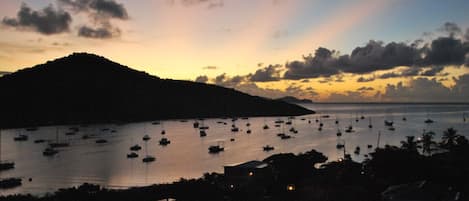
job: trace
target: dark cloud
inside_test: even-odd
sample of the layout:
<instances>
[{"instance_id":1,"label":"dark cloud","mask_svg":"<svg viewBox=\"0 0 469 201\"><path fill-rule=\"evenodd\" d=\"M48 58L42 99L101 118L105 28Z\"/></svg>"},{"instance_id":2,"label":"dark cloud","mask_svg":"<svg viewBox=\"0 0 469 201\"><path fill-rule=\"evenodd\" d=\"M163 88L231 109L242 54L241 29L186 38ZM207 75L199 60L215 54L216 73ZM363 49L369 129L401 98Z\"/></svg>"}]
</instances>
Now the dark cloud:
<instances>
[{"instance_id":1,"label":"dark cloud","mask_svg":"<svg viewBox=\"0 0 469 201\"><path fill-rule=\"evenodd\" d=\"M371 77L367 78L363 77L359 77L357 80L357 82L370 82L375 80L375 77Z\"/></svg>"},{"instance_id":2,"label":"dark cloud","mask_svg":"<svg viewBox=\"0 0 469 201\"><path fill-rule=\"evenodd\" d=\"M27 4L23 3L20 9L17 14L17 18L13 18L3 17L2 24L7 26L16 28L20 30L30 30L38 32L46 35L57 34L69 31L70 24L72 21L71 15L67 12L61 9L57 9L50 5L41 10L37 11L31 9Z\"/></svg>"},{"instance_id":3,"label":"dark cloud","mask_svg":"<svg viewBox=\"0 0 469 201\"><path fill-rule=\"evenodd\" d=\"M202 68L204 69L211 70L215 70L219 68L216 66L206 66Z\"/></svg>"},{"instance_id":4,"label":"dark cloud","mask_svg":"<svg viewBox=\"0 0 469 201\"><path fill-rule=\"evenodd\" d=\"M377 77L381 79L385 79L392 78L401 77L401 74L400 73L392 72L388 72L390 73L385 73Z\"/></svg>"},{"instance_id":5,"label":"dark cloud","mask_svg":"<svg viewBox=\"0 0 469 201\"><path fill-rule=\"evenodd\" d=\"M465 57L466 54L469 53L469 42L462 42L462 40L451 37L441 37L436 39L431 42L431 48L424 47L422 51L424 52L426 56L423 60L423 66L438 65L459 65L464 64L466 58Z\"/></svg>"},{"instance_id":6,"label":"dark cloud","mask_svg":"<svg viewBox=\"0 0 469 201\"><path fill-rule=\"evenodd\" d=\"M280 75L281 69L280 71L281 65L276 64L278 65L270 65L264 68L256 70L256 72L252 75L250 75L250 81L257 82L261 82L276 81L280 80Z\"/></svg>"},{"instance_id":7,"label":"dark cloud","mask_svg":"<svg viewBox=\"0 0 469 201\"><path fill-rule=\"evenodd\" d=\"M457 38L454 33L460 33L461 31L459 27L453 23L446 23L443 28L450 34L446 37L440 37L427 44L422 44L424 40L417 40L410 44L393 42L385 44L383 42L371 40L365 46L357 47L352 51L350 55L342 55L336 51L321 47L317 49L313 55L303 56L303 60L287 62L285 66L287 70L284 75L284 79L291 79L295 80L307 78L328 77L342 73L364 74L381 70L388 70L400 66L415 67L401 74L405 76L419 72L420 68L437 66L458 65L468 64L469 43L462 37Z\"/></svg>"},{"instance_id":8,"label":"dark cloud","mask_svg":"<svg viewBox=\"0 0 469 201\"><path fill-rule=\"evenodd\" d=\"M403 77L415 76L419 75L419 74L421 70L420 68L413 67L409 67L401 71L400 76Z\"/></svg>"},{"instance_id":9,"label":"dark cloud","mask_svg":"<svg viewBox=\"0 0 469 201\"><path fill-rule=\"evenodd\" d=\"M439 29L442 31L446 32L452 37L453 37L462 33L461 28L456 24L452 22L447 22Z\"/></svg>"},{"instance_id":10,"label":"dark cloud","mask_svg":"<svg viewBox=\"0 0 469 201\"><path fill-rule=\"evenodd\" d=\"M356 90L358 91L371 91L375 89L372 87L361 87Z\"/></svg>"},{"instance_id":11,"label":"dark cloud","mask_svg":"<svg viewBox=\"0 0 469 201\"><path fill-rule=\"evenodd\" d=\"M103 39L110 38L116 35L119 35L120 30L112 30L112 28L103 28L105 27L97 28L92 28L85 25L85 26L80 27L78 32L78 36L84 37L91 38Z\"/></svg>"},{"instance_id":12,"label":"dark cloud","mask_svg":"<svg viewBox=\"0 0 469 201\"><path fill-rule=\"evenodd\" d=\"M209 79L208 78L206 75L200 75L202 76L198 76L195 80L195 82L203 83L207 83Z\"/></svg>"},{"instance_id":13,"label":"dark cloud","mask_svg":"<svg viewBox=\"0 0 469 201\"><path fill-rule=\"evenodd\" d=\"M107 18L115 18L125 20L129 18L127 11L123 4L118 3L113 0L57 0L59 4L69 8L77 12L85 12L94 15L94 17Z\"/></svg>"},{"instance_id":14,"label":"dark cloud","mask_svg":"<svg viewBox=\"0 0 469 201\"><path fill-rule=\"evenodd\" d=\"M424 71L419 74L422 76L435 76L440 73L440 72L444 70L444 67L442 66L435 66L431 67L431 68Z\"/></svg>"},{"instance_id":15,"label":"dark cloud","mask_svg":"<svg viewBox=\"0 0 469 201\"><path fill-rule=\"evenodd\" d=\"M83 13L87 14L90 19L90 25L81 25L78 31L78 36L90 38L102 39L106 39L120 36L121 32L119 28L111 24L111 19L128 20L129 16L126 9L123 4L118 3L113 0L57 0L59 4L63 7L71 10L77 13Z\"/></svg>"},{"instance_id":16,"label":"dark cloud","mask_svg":"<svg viewBox=\"0 0 469 201\"><path fill-rule=\"evenodd\" d=\"M386 86L385 91L382 95L383 100L394 101L427 102L431 101L435 102L456 101L451 89L443 85L435 79L420 78L416 78L411 80L407 86L406 86L401 82L395 85L389 84Z\"/></svg>"},{"instance_id":17,"label":"dark cloud","mask_svg":"<svg viewBox=\"0 0 469 201\"><path fill-rule=\"evenodd\" d=\"M246 81L246 76L239 76L239 75L232 77L227 76L226 73L224 73L215 77L214 82L215 84L220 86L229 87L233 88L239 85L243 82Z\"/></svg>"}]
</instances>

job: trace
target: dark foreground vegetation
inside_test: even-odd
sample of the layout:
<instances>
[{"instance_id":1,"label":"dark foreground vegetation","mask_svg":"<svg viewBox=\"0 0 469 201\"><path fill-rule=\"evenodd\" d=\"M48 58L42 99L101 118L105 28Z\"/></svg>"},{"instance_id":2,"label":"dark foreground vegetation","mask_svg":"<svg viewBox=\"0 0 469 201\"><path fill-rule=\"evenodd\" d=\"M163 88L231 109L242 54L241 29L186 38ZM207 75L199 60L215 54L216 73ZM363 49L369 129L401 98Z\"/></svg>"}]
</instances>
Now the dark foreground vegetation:
<instances>
[{"instance_id":1,"label":"dark foreground vegetation","mask_svg":"<svg viewBox=\"0 0 469 201\"><path fill-rule=\"evenodd\" d=\"M188 180L184 179L170 184L163 184L119 190L106 189L93 184L84 184L76 188L62 189L54 193L39 197L28 195L14 195L0 198L2 200L40 201L44 200L75 201L87 200L91 201L106 200L120 201L129 200L158 200L165 199L188 200L315 200L321 201L358 200L362 201L385 200L411 200L418 201L469 200L469 188L469 142L464 136L458 135L456 130L448 129L439 143L434 141L432 132L425 133L417 139L412 136L401 142L401 146L387 146L375 149L368 159L361 163L354 162L348 156L338 161L326 163L327 157L314 150L296 155L292 154L277 154L266 158L263 162L267 163L272 175L261 180L247 182L242 188L232 186L227 175L212 173L207 173L201 178Z\"/></svg>"},{"instance_id":2,"label":"dark foreground vegetation","mask_svg":"<svg viewBox=\"0 0 469 201\"><path fill-rule=\"evenodd\" d=\"M0 77L0 90L2 94L0 105L8 107L1 108L0 123L0 128L11 127L27 127L45 125L120 122L127 122L148 120L220 117L268 116L289 116L309 114L314 112L299 106L280 101L249 95L235 90L208 84L166 79L161 79L143 72L137 71L99 56L85 53L76 53L71 55Z\"/></svg>"}]
</instances>

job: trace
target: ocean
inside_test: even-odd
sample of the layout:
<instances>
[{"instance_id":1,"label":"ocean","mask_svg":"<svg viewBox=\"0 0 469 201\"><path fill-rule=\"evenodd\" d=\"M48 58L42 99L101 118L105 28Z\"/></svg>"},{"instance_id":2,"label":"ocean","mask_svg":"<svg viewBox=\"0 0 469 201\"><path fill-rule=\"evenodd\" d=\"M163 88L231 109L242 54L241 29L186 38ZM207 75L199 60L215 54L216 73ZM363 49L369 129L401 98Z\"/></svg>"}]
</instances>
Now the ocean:
<instances>
[{"instance_id":1,"label":"ocean","mask_svg":"<svg viewBox=\"0 0 469 201\"><path fill-rule=\"evenodd\" d=\"M464 113L469 114L469 104L300 104L317 112L313 115L298 116L291 120L291 125L284 124L276 128L274 121L289 121L289 117L257 117L232 121L232 119L206 119L202 121L193 119L160 121L156 126L151 121L117 125L113 124L52 126L42 127L35 131L26 131L26 129L9 129L1 131L1 160L15 161L15 169L0 172L0 178L15 177L23 178L23 185L19 187L0 191L1 195L20 193L42 194L62 188L76 186L85 182L98 184L111 188L121 188L171 182L184 178L199 178L206 172L223 172L223 166L254 160L261 160L275 153L299 153L314 149L326 155L331 162L343 157L343 151L336 148L337 143L345 144L345 150L355 161L363 161L368 153L373 151L376 146L395 145L399 146L406 136L420 136L424 130L436 132L435 140L439 141L444 130L451 127L455 128L459 134L468 137L469 119L465 122L462 117ZM70 143L70 147L58 148L59 153L51 157L42 156L47 143L34 143L38 138L56 142L57 133L60 142ZM135 144L142 146L138 158L129 159L125 156L130 152L129 147ZM192 126L195 121L208 127L206 137L199 137L199 130ZM208 154L208 147L212 145L224 146L225 150L217 154ZM144 164L141 159L147 154L156 157L156 161ZM161 146L158 142L164 136L172 142L166 146ZM30 138L26 141L14 141L14 136L26 135ZM389 130L384 124L385 120L394 122L394 131ZM266 144L276 148L268 153L262 150ZM276 135L283 132L292 138L282 139ZM239 132L231 132L232 124L239 128ZM78 131L70 135L70 127L77 127ZM351 125L354 131L346 134L345 129ZM145 134L152 138L145 143L142 139ZM97 139L106 139L107 143L96 144ZM359 154L353 154L357 145L361 148ZM432 119L434 123L423 123L427 119ZM343 133L339 138L336 134L339 129ZM85 135L89 135L90 139L81 139ZM289 132L292 126L297 133ZM318 128L321 122L323 126L321 132ZM262 129L267 124L270 129ZM370 120L373 127L368 127ZM160 133L165 129L165 135ZM246 130L252 130L249 135ZM380 137L378 145L378 133Z\"/></svg>"}]
</instances>

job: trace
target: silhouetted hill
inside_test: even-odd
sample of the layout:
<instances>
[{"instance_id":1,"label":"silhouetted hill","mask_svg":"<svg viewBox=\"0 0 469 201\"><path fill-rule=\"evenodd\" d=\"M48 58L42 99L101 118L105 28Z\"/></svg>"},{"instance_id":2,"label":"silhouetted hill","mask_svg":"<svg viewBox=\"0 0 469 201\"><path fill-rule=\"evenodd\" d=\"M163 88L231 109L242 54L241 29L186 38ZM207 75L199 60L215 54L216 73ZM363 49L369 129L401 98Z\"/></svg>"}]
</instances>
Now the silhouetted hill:
<instances>
[{"instance_id":1,"label":"silhouetted hill","mask_svg":"<svg viewBox=\"0 0 469 201\"><path fill-rule=\"evenodd\" d=\"M286 102L291 103L312 103L314 102L308 99L299 99L295 97L291 96L286 96L281 98L275 99L277 100Z\"/></svg>"},{"instance_id":2,"label":"silhouetted hill","mask_svg":"<svg viewBox=\"0 0 469 201\"><path fill-rule=\"evenodd\" d=\"M313 112L301 107L283 102L250 95L218 86L179 80L161 79L143 72L137 71L99 56L83 53L76 53L71 55L0 77L1 106L0 121L0 127L10 127L54 124L116 122L123 122L160 119L214 117L231 116L274 116L301 115Z\"/></svg>"}]
</instances>

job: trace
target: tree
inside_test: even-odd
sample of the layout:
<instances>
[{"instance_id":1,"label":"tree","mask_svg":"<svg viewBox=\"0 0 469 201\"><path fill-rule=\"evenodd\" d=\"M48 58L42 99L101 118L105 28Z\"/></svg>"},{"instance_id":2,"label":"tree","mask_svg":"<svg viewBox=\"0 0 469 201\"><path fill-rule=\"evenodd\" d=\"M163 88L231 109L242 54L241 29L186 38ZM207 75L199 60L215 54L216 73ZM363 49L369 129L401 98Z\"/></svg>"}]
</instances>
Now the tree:
<instances>
[{"instance_id":1,"label":"tree","mask_svg":"<svg viewBox=\"0 0 469 201\"><path fill-rule=\"evenodd\" d=\"M448 128L448 129L444 131L442 138L442 143L441 143L443 148L452 149L457 143L456 141L459 135L457 135L457 130L456 130L453 128Z\"/></svg>"},{"instance_id":2,"label":"tree","mask_svg":"<svg viewBox=\"0 0 469 201\"><path fill-rule=\"evenodd\" d=\"M413 136L406 136L406 141L401 141L401 148L405 150L413 152L417 152L417 148L419 147L417 141L415 141L415 137Z\"/></svg>"},{"instance_id":3,"label":"tree","mask_svg":"<svg viewBox=\"0 0 469 201\"><path fill-rule=\"evenodd\" d=\"M426 153L430 156L433 149L432 146L436 143L433 140L435 133L431 131L427 132L424 132L422 135L421 141L420 141L422 145L422 153Z\"/></svg>"}]
</instances>

